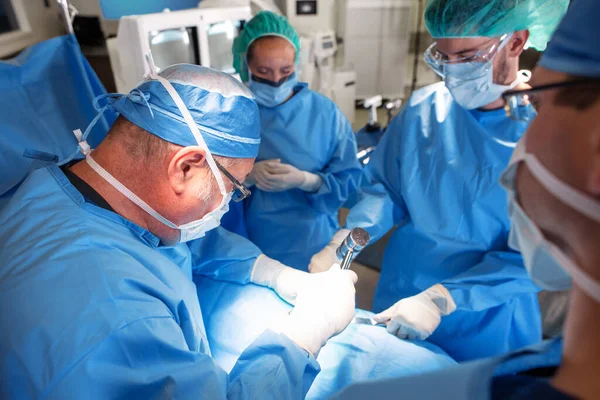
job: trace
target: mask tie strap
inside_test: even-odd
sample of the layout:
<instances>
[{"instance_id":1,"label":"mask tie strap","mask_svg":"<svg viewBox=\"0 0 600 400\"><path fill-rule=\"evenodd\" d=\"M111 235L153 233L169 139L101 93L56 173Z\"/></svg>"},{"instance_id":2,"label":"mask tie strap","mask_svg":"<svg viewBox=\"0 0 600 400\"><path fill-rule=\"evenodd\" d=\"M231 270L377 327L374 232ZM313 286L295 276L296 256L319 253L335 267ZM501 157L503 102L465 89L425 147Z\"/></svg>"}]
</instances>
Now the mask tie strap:
<instances>
[{"instance_id":1,"label":"mask tie strap","mask_svg":"<svg viewBox=\"0 0 600 400\"><path fill-rule=\"evenodd\" d=\"M85 139L83 139L83 135L80 129L77 129L73 131L78 141L78 145L82 154L86 156L91 153L91 148Z\"/></svg>"},{"instance_id":2,"label":"mask tie strap","mask_svg":"<svg viewBox=\"0 0 600 400\"><path fill-rule=\"evenodd\" d=\"M177 225L166 219L130 190L122 184L113 176L96 162L89 153L86 156L86 161L92 169L121 193L145 211L152 216L167 226L176 229L180 229Z\"/></svg>"},{"instance_id":3,"label":"mask tie strap","mask_svg":"<svg viewBox=\"0 0 600 400\"><path fill-rule=\"evenodd\" d=\"M79 128L73 131L78 143L79 148L82 154L86 156L90 154L92 150L90 145L88 144L86 140L89 135L91 130L102 117L104 113L110 106L108 105L100 109L98 113L91 122L88 126L83 134ZM95 102L94 106L97 107L97 102Z\"/></svg>"},{"instance_id":4,"label":"mask tie strap","mask_svg":"<svg viewBox=\"0 0 600 400\"><path fill-rule=\"evenodd\" d=\"M135 88L126 96L133 101L138 101L136 100L142 101L144 102L150 113L152 118L154 119L154 114L152 108L149 103L148 101L150 97L150 95L141 91L139 88Z\"/></svg>"},{"instance_id":5,"label":"mask tie strap","mask_svg":"<svg viewBox=\"0 0 600 400\"><path fill-rule=\"evenodd\" d=\"M579 288L597 302L600 302L600 284L585 271L579 267L569 258L560 251L554 251L552 255L557 258L561 265L568 273L571 277L572 281L576 283Z\"/></svg>"},{"instance_id":6,"label":"mask tie strap","mask_svg":"<svg viewBox=\"0 0 600 400\"><path fill-rule=\"evenodd\" d=\"M545 166L532 154L525 154L525 161L530 171L543 186L558 199L575 210L598 223L600 223L600 203L591 198L585 194L560 180L547 170Z\"/></svg>"}]
</instances>

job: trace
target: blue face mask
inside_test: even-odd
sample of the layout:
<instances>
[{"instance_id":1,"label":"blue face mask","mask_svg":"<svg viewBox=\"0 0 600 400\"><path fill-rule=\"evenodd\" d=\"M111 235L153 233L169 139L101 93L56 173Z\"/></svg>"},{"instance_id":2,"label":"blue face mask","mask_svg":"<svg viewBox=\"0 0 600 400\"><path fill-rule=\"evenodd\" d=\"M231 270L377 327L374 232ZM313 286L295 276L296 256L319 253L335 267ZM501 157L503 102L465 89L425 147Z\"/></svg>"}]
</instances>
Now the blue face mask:
<instances>
[{"instance_id":1,"label":"blue face mask","mask_svg":"<svg viewBox=\"0 0 600 400\"><path fill-rule=\"evenodd\" d=\"M557 178L532 154L526 152L523 139L515 150L509 166L503 174L500 181L508 193L509 204L508 211L511 222L511 230L509 236L509 246L521 252L526 269L535 284L544 290L555 291L570 289L572 280L590 297L600 303L600 284L557 246L546 238L539 227L532 221L522 208L517 199L516 182L517 169L521 165L525 164L532 175L549 193L566 205L592 220L600 223L600 203L595 199L590 197Z\"/></svg>"},{"instance_id":2,"label":"blue face mask","mask_svg":"<svg viewBox=\"0 0 600 400\"><path fill-rule=\"evenodd\" d=\"M293 73L277 82L273 82L256 76L250 73L249 88L254 95L257 103L262 106L270 108L273 108L285 102L289 98L292 93L294 88L297 84L297 80L296 73Z\"/></svg>"},{"instance_id":3,"label":"blue face mask","mask_svg":"<svg viewBox=\"0 0 600 400\"><path fill-rule=\"evenodd\" d=\"M502 85L494 83L493 62L499 51L503 49L513 35L511 34L501 41L496 52L493 57L483 62L475 61L444 65L445 83L455 101L465 109L470 110L483 107L501 98L502 94L506 91L510 90L525 80L523 76L519 74L517 79L509 85Z\"/></svg>"}]
</instances>

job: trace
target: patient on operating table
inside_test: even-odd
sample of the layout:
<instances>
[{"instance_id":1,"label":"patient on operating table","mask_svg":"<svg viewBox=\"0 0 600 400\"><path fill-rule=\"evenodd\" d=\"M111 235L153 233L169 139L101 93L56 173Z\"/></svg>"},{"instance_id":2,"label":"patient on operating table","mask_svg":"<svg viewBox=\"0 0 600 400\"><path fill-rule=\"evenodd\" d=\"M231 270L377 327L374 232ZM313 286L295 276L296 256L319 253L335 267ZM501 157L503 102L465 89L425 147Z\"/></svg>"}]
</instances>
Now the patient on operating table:
<instances>
[{"instance_id":1,"label":"patient on operating table","mask_svg":"<svg viewBox=\"0 0 600 400\"><path fill-rule=\"evenodd\" d=\"M362 323L353 322L340 334L331 340L321 351L317 359L321 367L321 371L317 376L306 398L321 399L329 397L349 384L363 381L411 375L448 367L457 364L452 358L436 346L424 341L405 341L387 333L385 326L374 326L368 323L374 313L357 309L357 317ZM292 306L284 302L271 289L253 285L240 285L218 281L196 275L194 279L197 286L201 308L204 316L209 345L213 357L223 369L230 371L245 348L266 329L291 310Z\"/></svg>"}]
</instances>

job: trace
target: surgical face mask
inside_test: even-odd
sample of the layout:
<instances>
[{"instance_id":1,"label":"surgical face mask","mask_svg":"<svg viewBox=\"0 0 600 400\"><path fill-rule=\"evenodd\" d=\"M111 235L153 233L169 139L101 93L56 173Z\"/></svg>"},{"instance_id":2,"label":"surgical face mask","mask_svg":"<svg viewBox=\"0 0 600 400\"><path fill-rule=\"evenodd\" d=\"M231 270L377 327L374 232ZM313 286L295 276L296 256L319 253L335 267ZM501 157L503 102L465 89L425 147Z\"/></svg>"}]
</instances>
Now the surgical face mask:
<instances>
[{"instance_id":1,"label":"surgical face mask","mask_svg":"<svg viewBox=\"0 0 600 400\"><path fill-rule=\"evenodd\" d=\"M481 62L474 61L461 63L450 64L444 65L445 81L446 86L457 103L467 110L477 109L487 105L499 99L504 92L512 89L525 79L520 75L511 85L500 85L493 82L493 62L495 58L506 44L511 36L509 36L500 43L498 50L492 59Z\"/></svg>"},{"instance_id":2,"label":"surgical face mask","mask_svg":"<svg viewBox=\"0 0 600 400\"><path fill-rule=\"evenodd\" d=\"M231 194L229 193L222 197L222 200L219 206L214 210L205 215L202 219L194 221L178 226L177 228L180 232L180 242L187 242L204 236L207 232L220 226L222 217L229 211L229 205L231 198Z\"/></svg>"},{"instance_id":3,"label":"surgical face mask","mask_svg":"<svg viewBox=\"0 0 600 400\"><path fill-rule=\"evenodd\" d=\"M74 132L85 155L87 163L114 188L153 217L165 225L180 231L179 243L186 242L202 237L209 231L219 226L222 217L229 209L229 203L231 199L231 193L227 193L222 176L208 147L187 108L170 82L158 75L152 60L148 57L151 78L160 82L174 101L200 147L204 148L207 162L217 182L222 198L220 205L200 219L189 222L182 225L176 225L161 215L135 194L122 184L92 158L89 146L82 138L80 130ZM90 125L95 123L96 119Z\"/></svg>"},{"instance_id":4,"label":"surgical face mask","mask_svg":"<svg viewBox=\"0 0 600 400\"><path fill-rule=\"evenodd\" d=\"M161 215L122 184L95 161L89 153L86 157L86 162L113 187L126 197L160 222L170 227L180 231L180 235L179 242L187 242L202 237L209 231L219 226L222 216L229 211L229 204L231 197L230 193L223 195L222 201L216 209L206 214L203 218L181 225L176 225Z\"/></svg>"},{"instance_id":5,"label":"surgical face mask","mask_svg":"<svg viewBox=\"0 0 600 400\"><path fill-rule=\"evenodd\" d=\"M249 72L250 77L248 85L249 88L254 95L257 103L262 106L270 108L273 108L285 102L293 92L294 87L297 85L297 78L295 72L277 82L273 82L256 76Z\"/></svg>"},{"instance_id":6,"label":"surgical face mask","mask_svg":"<svg viewBox=\"0 0 600 400\"><path fill-rule=\"evenodd\" d=\"M511 230L509 236L509 246L521 252L525 266L533 282L541 288L550 291L559 291L569 289L573 279L581 289L596 301L600 302L600 283L596 282L560 249L544 237L542 232L526 214L516 199L515 182L516 175L519 165L525 164L534 177L554 196L570 207L576 210L595 221L600 222L600 203L583 194L560 180L547 170L533 154L527 154L523 147L521 152L514 157L513 161L501 177L501 183L507 189L509 196L508 212L511 222Z\"/></svg>"}]
</instances>

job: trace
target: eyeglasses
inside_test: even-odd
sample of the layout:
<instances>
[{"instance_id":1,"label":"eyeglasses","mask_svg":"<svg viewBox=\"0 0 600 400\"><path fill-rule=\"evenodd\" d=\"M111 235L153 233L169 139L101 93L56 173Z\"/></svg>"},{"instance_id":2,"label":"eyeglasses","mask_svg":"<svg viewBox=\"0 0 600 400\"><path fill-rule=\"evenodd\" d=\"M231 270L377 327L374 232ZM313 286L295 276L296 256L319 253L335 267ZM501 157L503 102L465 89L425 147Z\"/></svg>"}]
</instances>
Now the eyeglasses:
<instances>
[{"instance_id":1,"label":"eyeglasses","mask_svg":"<svg viewBox=\"0 0 600 400\"><path fill-rule=\"evenodd\" d=\"M491 62L501 46L502 46L504 42L510 39L510 35L506 34L500 37L498 41L477 52L472 55L450 59L447 55L437 49L437 42L435 42L425 51L424 58L426 63L439 75L443 78L445 77L445 66L449 64L471 63L474 62L482 63ZM497 39L491 39L495 41Z\"/></svg>"},{"instance_id":2,"label":"eyeglasses","mask_svg":"<svg viewBox=\"0 0 600 400\"><path fill-rule=\"evenodd\" d=\"M215 163L221 172L230 180L234 187L232 194L232 200L235 202L240 202L247 198L251 195L251 191L245 187L236 179L219 163L215 159Z\"/></svg>"},{"instance_id":3,"label":"eyeglasses","mask_svg":"<svg viewBox=\"0 0 600 400\"><path fill-rule=\"evenodd\" d=\"M548 84L523 90L511 90L503 93L502 97L505 103L505 109L507 116L514 120L529 122L534 118L539 107L540 101L540 93L546 91L560 88L564 88L582 85L588 85L593 84L597 85L597 81L588 79L579 79L574 80ZM536 112L532 113L528 106L531 105Z\"/></svg>"}]
</instances>

